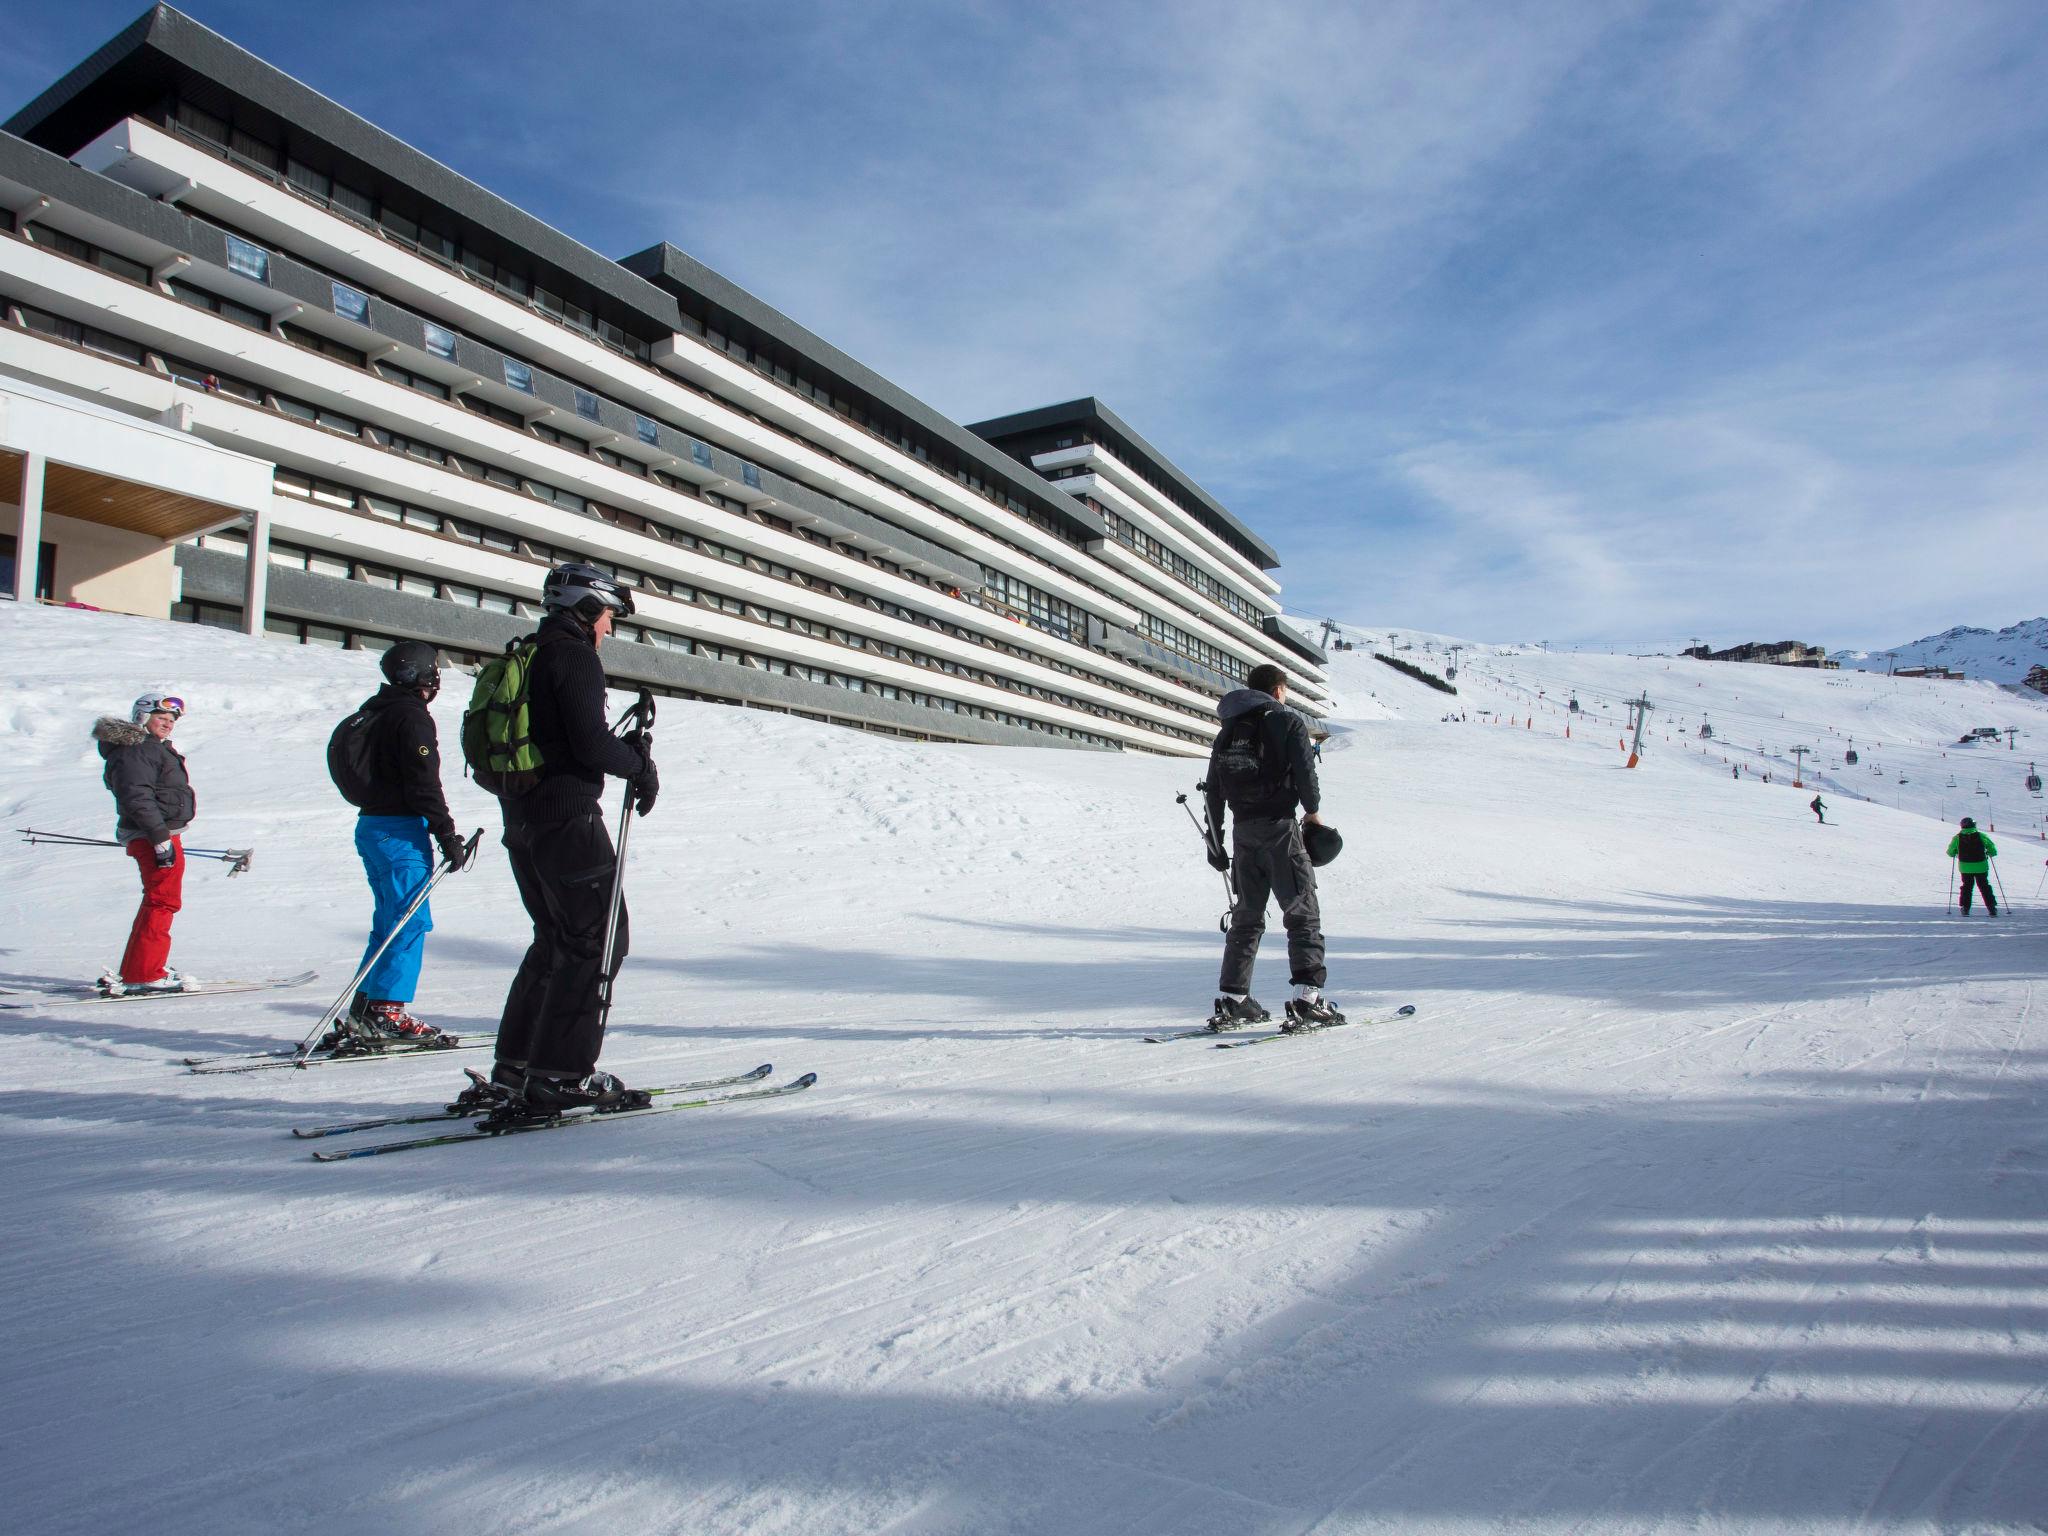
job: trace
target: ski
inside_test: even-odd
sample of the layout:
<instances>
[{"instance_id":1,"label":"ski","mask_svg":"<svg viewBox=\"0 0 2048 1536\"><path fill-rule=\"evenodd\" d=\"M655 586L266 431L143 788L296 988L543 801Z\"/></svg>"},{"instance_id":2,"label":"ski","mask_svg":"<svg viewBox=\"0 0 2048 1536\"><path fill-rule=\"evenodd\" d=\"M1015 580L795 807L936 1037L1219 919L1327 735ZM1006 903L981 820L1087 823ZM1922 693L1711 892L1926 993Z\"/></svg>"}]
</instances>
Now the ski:
<instances>
[{"instance_id":1,"label":"ski","mask_svg":"<svg viewBox=\"0 0 2048 1536\"><path fill-rule=\"evenodd\" d=\"M1201 1038L1218 1038L1227 1031L1217 1030L1205 1026L1164 1035L1150 1035L1143 1037L1146 1043L1167 1043L1184 1039Z\"/></svg>"},{"instance_id":2,"label":"ski","mask_svg":"<svg viewBox=\"0 0 2048 1536\"><path fill-rule=\"evenodd\" d=\"M198 988L173 992L132 992L116 995L105 994L90 986L41 993L15 992L0 998L0 1009L17 1010L48 1006L70 1006L104 1003L131 1003L199 999L299 987L317 978L317 971L309 970L289 977L255 980L230 980L201 984Z\"/></svg>"},{"instance_id":3,"label":"ski","mask_svg":"<svg viewBox=\"0 0 2048 1536\"><path fill-rule=\"evenodd\" d=\"M551 1119L492 1129L480 1122L470 1130L331 1151L316 1151L311 1154L314 1161L331 1162L448 1145L485 1142L504 1136L612 1121L618 1121L790 1095L812 1087L817 1081L816 1073L808 1073L788 1083L755 1090L653 1104L645 1108L602 1113L579 1109Z\"/></svg>"},{"instance_id":4,"label":"ski","mask_svg":"<svg viewBox=\"0 0 2048 1536\"><path fill-rule=\"evenodd\" d=\"M436 1112L380 1118L303 1128L293 1128L291 1133L295 1138L312 1139L341 1135L390 1126L443 1123L475 1118L488 1112L483 1108L455 1108L451 1106ZM664 1086L647 1091L656 1097L736 1086L766 1078L772 1073L772 1065L765 1063L749 1072L712 1079ZM482 1083L488 1080L472 1073L475 1081Z\"/></svg>"},{"instance_id":5,"label":"ski","mask_svg":"<svg viewBox=\"0 0 2048 1536\"><path fill-rule=\"evenodd\" d=\"M223 1064L204 1064L187 1067L187 1075L229 1075L271 1070L291 1070L330 1065L370 1062L425 1056L439 1056L455 1052L490 1048L496 1043L493 1039L398 1046L391 1049L340 1054L312 1054L302 1058L291 1052Z\"/></svg>"},{"instance_id":6,"label":"ski","mask_svg":"<svg viewBox=\"0 0 2048 1536\"><path fill-rule=\"evenodd\" d=\"M1234 1040L1218 1040L1217 1048L1239 1048L1284 1039L1296 1038L1333 1029L1363 1025L1381 1025L1415 1015L1416 1005L1403 1005L1388 1017L1347 1019L1339 1023L1316 1025L1290 1032L1276 1031Z\"/></svg>"}]
</instances>

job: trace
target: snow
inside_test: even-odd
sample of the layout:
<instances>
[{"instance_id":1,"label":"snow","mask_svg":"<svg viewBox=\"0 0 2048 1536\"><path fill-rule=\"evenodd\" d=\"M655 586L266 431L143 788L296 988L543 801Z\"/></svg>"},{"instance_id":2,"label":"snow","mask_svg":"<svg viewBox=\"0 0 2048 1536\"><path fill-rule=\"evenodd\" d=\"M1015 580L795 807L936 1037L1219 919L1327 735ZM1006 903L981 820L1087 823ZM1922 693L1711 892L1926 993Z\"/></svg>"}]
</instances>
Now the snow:
<instances>
[{"instance_id":1,"label":"snow","mask_svg":"<svg viewBox=\"0 0 2048 1536\"><path fill-rule=\"evenodd\" d=\"M176 1071L177 1056L294 1041L347 977L368 915L348 823L320 763L327 729L374 685L374 659L141 620L0 605L8 824L106 835L112 818L86 728L151 684L181 692L203 846L257 846L251 873L189 872L174 959L204 977L323 972L312 988L243 998L1 1012L0 1171L8 1206L0 1344L9 1527L30 1532L1135 1532L1148 1533L2027 1530L2048 1512L2048 1021L2033 1007L2043 959L2041 806L2015 782L2031 746L1953 749L1965 722L2043 729L2044 708L1975 685L1466 645L1453 700L1352 651L1331 659L1342 707L1323 760L1327 808L1348 846L1322 880L1335 996L1360 1015L1416 1002L1417 1018L1240 1052L1139 1040L1202 1015L1213 987L1221 893L1174 798L1198 769L1158 757L918 745L753 711L662 701L663 798L630 845L634 934L605 1065L643 1083L775 1065L822 1081L788 1101L321 1166L288 1127L432 1105L459 1084L445 1061L205 1079ZM118 852L5 845L3 985L87 976L119 953L135 876ZM488 838L480 866L443 883L418 1012L455 1030L489 1030L525 931L501 854ZM2012 914L1965 923L1946 909L1948 817L1992 799ZM1827 747L1825 828L1776 766L1798 738ZM1618 701L1646 689L1656 707L1642 768L1621 768ZM1773 753L1770 785L1719 760L1735 740ZM1269 1006L1285 994L1277 921L1258 978ZM489 799L455 782L459 823L495 827ZM1441 671L1441 639L1413 637L1405 659ZM1885 775L1840 768L1851 735ZM457 687L435 710L452 741Z\"/></svg>"}]
</instances>

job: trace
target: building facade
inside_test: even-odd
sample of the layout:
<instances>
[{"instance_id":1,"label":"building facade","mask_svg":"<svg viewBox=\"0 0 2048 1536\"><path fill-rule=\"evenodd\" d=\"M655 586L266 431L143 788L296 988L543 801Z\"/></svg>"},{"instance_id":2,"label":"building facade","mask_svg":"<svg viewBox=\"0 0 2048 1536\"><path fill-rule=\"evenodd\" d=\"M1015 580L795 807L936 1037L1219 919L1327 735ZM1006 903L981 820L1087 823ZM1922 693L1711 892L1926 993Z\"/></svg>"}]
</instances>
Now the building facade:
<instances>
[{"instance_id":1,"label":"building facade","mask_svg":"<svg viewBox=\"0 0 2048 1536\"><path fill-rule=\"evenodd\" d=\"M604 653L616 681L932 739L1203 754L1214 731L1214 699L1262 661L1279 663L1310 714L1328 706L1321 651L1279 620L1276 553L1103 406L1085 400L963 428L668 244L607 261L167 7L158 6L14 116L0 133L0 522L13 593L229 625L311 643L370 644L417 636L472 657L531 630L542 576L561 558L593 560L636 588L638 612Z\"/></svg>"}]
</instances>

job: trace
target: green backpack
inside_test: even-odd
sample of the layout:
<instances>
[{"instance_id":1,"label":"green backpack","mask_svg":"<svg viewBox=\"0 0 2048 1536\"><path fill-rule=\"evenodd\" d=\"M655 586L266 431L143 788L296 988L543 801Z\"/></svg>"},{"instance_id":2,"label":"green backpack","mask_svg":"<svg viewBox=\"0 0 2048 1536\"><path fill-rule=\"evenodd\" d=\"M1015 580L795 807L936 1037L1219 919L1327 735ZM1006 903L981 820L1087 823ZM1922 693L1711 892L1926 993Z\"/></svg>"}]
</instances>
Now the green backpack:
<instances>
[{"instance_id":1,"label":"green backpack","mask_svg":"<svg viewBox=\"0 0 2048 1536\"><path fill-rule=\"evenodd\" d=\"M516 799L538 784L544 767L540 752L530 739L530 676L538 647L534 635L509 642L504 655L485 664L479 671L461 726L461 746L468 768L479 785L502 799Z\"/></svg>"}]
</instances>

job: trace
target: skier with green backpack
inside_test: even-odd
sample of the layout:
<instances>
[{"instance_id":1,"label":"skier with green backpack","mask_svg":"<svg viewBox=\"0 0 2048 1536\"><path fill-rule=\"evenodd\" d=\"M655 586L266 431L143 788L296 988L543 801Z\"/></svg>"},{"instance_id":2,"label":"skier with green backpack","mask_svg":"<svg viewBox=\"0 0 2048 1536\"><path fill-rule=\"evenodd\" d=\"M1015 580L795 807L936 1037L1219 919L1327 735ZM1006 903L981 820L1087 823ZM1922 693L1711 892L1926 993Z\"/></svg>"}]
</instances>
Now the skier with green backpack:
<instances>
[{"instance_id":1,"label":"skier with green backpack","mask_svg":"<svg viewBox=\"0 0 2048 1536\"><path fill-rule=\"evenodd\" d=\"M607 775L629 783L628 809L645 816L655 803L659 781L646 730L615 735L605 719L607 681L597 652L618 617L634 612L631 591L595 565L575 561L552 569L543 584L545 618L535 634L515 642L480 671L463 724L463 753L480 785L500 797L508 861L535 932L504 1001L489 1086L464 1095L504 1124L550 1118L572 1108L622 1109L643 1106L649 1098L597 1068L612 983L629 945L618 858L598 802Z\"/></svg>"}]
</instances>

